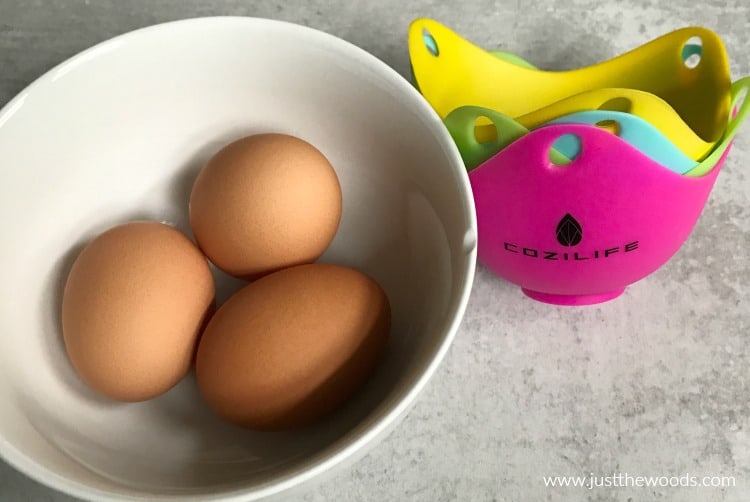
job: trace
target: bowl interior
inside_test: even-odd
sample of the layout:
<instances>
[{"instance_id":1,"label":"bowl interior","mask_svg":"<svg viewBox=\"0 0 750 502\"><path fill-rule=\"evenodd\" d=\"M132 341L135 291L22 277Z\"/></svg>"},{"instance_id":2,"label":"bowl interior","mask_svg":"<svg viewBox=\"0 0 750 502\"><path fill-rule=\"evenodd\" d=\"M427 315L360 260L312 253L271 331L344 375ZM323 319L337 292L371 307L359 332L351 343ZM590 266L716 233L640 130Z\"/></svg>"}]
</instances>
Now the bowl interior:
<instances>
[{"instance_id":1,"label":"bowl interior","mask_svg":"<svg viewBox=\"0 0 750 502\"><path fill-rule=\"evenodd\" d=\"M0 162L4 178L0 191L0 212L4 220L0 261L5 267L0 290L0 454L27 473L78 495L166 497L182 494L213 496L244 489L245 495L288 479L366 442L368 433L394 419L422 386L445 351L462 312L473 273L475 242L473 207L465 173L440 121L407 83L371 55L330 36L296 25L246 18L212 18L159 25L102 43L56 68L27 89L0 112ZM141 404L119 404L96 396L76 377L63 350L59 314L62 288L71 263L87 240L113 224L139 218L167 221L188 232L187 203L193 179L208 157L224 144L245 134L280 131L302 137L318 147L332 161L343 187L344 210L339 232L322 260L359 267L381 283L390 297L394 322L386 359L366 385L333 417L305 430L280 433L255 433L224 424L203 404L191 375L164 396ZM216 272L220 302L244 283Z\"/></svg>"}]
</instances>

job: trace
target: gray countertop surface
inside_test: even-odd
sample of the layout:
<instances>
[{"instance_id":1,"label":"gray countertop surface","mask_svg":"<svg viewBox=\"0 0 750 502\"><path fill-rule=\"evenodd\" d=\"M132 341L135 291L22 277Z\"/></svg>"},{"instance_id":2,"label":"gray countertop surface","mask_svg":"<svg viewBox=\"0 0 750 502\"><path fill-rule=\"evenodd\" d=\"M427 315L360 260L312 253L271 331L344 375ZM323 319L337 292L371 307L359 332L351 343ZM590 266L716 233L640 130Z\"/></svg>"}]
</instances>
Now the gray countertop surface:
<instances>
[{"instance_id":1,"label":"gray countertop surface","mask_svg":"<svg viewBox=\"0 0 750 502\"><path fill-rule=\"evenodd\" d=\"M584 308L561 308L535 303L479 265L465 320L446 359L404 422L361 461L320 483L308 483L300 501L471 501L614 500L745 501L750 499L750 221L750 125L746 125L739 136L696 229L678 254L655 274L634 285L616 301ZM547 69L564 69L602 61L676 28L695 24L712 28L723 37L730 56L733 79L750 74L750 3L746 0L672 0L470 1L248 0L84 0L0 0L0 106L55 64L98 42L145 25L181 18L225 14L267 17L300 23L335 34L371 52L407 77L409 72L405 35L410 20L424 16L440 20L480 45L510 50ZM543 475L591 475L671 476L733 476L736 486L719 488L624 487L546 488ZM74 500L35 483L0 461L0 501L67 501Z\"/></svg>"}]
</instances>

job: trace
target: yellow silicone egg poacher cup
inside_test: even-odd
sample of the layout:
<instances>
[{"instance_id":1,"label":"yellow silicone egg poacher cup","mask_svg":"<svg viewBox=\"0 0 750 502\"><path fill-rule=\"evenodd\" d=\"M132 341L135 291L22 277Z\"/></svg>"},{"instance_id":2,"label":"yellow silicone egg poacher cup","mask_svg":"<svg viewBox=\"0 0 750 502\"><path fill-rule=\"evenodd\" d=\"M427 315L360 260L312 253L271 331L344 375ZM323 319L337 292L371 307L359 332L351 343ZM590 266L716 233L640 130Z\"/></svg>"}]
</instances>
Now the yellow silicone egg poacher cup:
<instances>
[{"instance_id":1,"label":"yellow silicone egg poacher cup","mask_svg":"<svg viewBox=\"0 0 750 502\"><path fill-rule=\"evenodd\" d=\"M539 109L515 118L516 122L528 129L534 129L560 117L585 110L602 110L626 112L640 117L659 129L679 150L689 157L697 161L702 161L713 149L718 141L705 141L690 128L666 101L656 95L639 90L623 88L602 88L585 91L561 100ZM508 62L532 69L538 68L516 55L500 50L489 53ZM491 141L497 136L491 124L477 126L475 134L480 142Z\"/></svg>"},{"instance_id":2,"label":"yellow silicone egg poacher cup","mask_svg":"<svg viewBox=\"0 0 750 502\"><path fill-rule=\"evenodd\" d=\"M690 128L706 143L714 143L721 138L728 119L730 103L730 80L728 59L722 42L716 34L705 28L694 27L677 30L612 59L592 66L566 71L543 71L506 61L469 42L438 22L427 19L418 19L411 24L409 32L409 51L415 80L423 95L443 119L453 109L466 105L476 105L495 110L515 118L521 117L580 93L602 88L627 88L654 94L670 105ZM696 67L688 67L683 58L683 49L693 37L699 37L702 45L701 59ZM628 97L632 109L640 105L642 95L632 94ZM699 144L697 150L704 155L711 149ZM424 41L428 34L433 43L430 47ZM541 115L533 121L548 117Z\"/></svg>"}]
</instances>

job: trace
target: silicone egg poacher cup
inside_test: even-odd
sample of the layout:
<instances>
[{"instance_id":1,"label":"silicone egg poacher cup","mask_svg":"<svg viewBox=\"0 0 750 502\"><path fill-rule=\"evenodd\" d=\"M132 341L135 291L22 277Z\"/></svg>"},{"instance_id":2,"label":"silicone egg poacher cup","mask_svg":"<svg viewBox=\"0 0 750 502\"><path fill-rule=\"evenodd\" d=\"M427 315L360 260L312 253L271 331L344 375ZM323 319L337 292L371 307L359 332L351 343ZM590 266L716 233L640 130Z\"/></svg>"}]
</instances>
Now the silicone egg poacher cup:
<instances>
[{"instance_id":1,"label":"silicone egg poacher cup","mask_svg":"<svg viewBox=\"0 0 750 502\"><path fill-rule=\"evenodd\" d=\"M624 88L602 88L588 90L566 98L547 106L515 118L518 123L529 129L534 129L561 117L577 112L591 110L602 110L623 112L638 116L655 127L686 156L697 161L704 159L714 148L716 141L705 141L692 130L669 104L658 96L644 91ZM492 50L491 54L513 64L536 70L536 67L522 58L506 51ZM490 125L477 125L476 135L482 142L495 138ZM686 48L694 46L686 44Z\"/></svg>"},{"instance_id":2,"label":"silicone egg poacher cup","mask_svg":"<svg viewBox=\"0 0 750 502\"><path fill-rule=\"evenodd\" d=\"M539 301L562 305L583 305L608 301L620 295L628 285L650 274L670 259L688 237L700 215L728 150L724 151L715 169L700 177L683 176L663 168L630 145L604 130L581 124L559 124L540 128L523 136L469 173L477 211L479 260L499 276L522 287L525 294ZM576 158L566 165L558 166L550 161L549 151L556 140L567 133L579 137L581 148Z\"/></svg>"},{"instance_id":3,"label":"silicone egg poacher cup","mask_svg":"<svg viewBox=\"0 0 750 502\"><path fill-rule=\"evenodd\" d=\"M496 110L512 117L519 117L585 91L603 88L630 88L654 94L668 103L684 120L691 129L706 142L714 142L721 138L729 113L729 65L725 49L719 37L710 30L697 27L680 29L607 61L579 69L555 72L538 70L506 61L469 42L438 22L427 19L417 19L410 25L408 42L413 74L420 91L442 118L456 108L469 104ZM694 37L701 39L701 57L698 66L687 67L684 56Z\"/></svg>"},{"instance_id":4,"label":"silicone egg poacher cup","mask_svg":"<svg viewBox=\"0 0 750 502\"><path fill-rule=\"evenodd\" d=\"M495 111L473 106L464 106L453 111L443 120L455 141L468 170L473 169L513 141L529 131L513 119ZM558 118L546 125L565 123L574 123L594 125L607 128L614 134L635 147L656 162L673 171L683 175L698 164L680 151L656 128L639 117L621 112L593 110L574 113ZM482 117L487 117L495 128L495 139L488 141L480 141L477 137L475 123ZM563 140L555 146L566 157L574 156L578 148L577 143Z\"/></svg>"},{"instance_id":5,"label":"silicone egg poacher cup","mask_svg":"<svg viewBox=\"0 0 750 502\"><path fill-rule=\"evenodd\" d=\"M680 174L684 174L696 166L697 162L684 154L656 128L638 116L622 112L598 110L589 110L570 114L551 121L545 125L572 123L586 124L594 126L606 125L614 128L614 134L633 146L651 159L665 167Z\"/></svg>"},{"instance_id":6,"label":"silicone egg poacher cup","mask_svg":"<svg viewBox=\"0 0 750 502\"><path fill-rule=\"evenodd\" d=\"M692 130L666 101L656 95L640 90L620 88L602 88L582 92L516 118L517 121L530 129L534 129L559 117L586 110L609 110L628 113L639 117L655 127L677 148L687 157L696 161L702 160L712 151L720 137L713 141L705 141Z\"/></svg>"}]
</instances>

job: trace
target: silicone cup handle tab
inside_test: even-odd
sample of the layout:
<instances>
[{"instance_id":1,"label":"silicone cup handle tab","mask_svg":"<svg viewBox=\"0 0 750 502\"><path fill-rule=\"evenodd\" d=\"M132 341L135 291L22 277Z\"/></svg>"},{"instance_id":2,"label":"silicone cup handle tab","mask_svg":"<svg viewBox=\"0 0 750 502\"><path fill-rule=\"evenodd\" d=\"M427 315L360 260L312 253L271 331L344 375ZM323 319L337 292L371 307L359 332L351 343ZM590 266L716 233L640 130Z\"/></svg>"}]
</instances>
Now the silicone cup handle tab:
<instances>
[{"instance_id":1,"label":"silicone cup handle tab","mask_svg":"<svg viewBox=\"0 0 750 502\"><path fill-rule=\"evenodd\" d=\"M705 159L697 166L686 173L687 176L696 177L702 176L710 172L719 162L731 142L750 112L750 77L745 77L731 84L731 99L730 116L722 140L716 146L706 159ZM744 98L742 104L738 107L739 102Z\"/></svg>"},{"instance_id":2,"label":"silicone cup handle tab","mask_svg":"<svg viewBox=\"0 0 750 502\"><path fill-rule=\"evenodd\" d=\"M485 108L473 106L463 106L449 113L444 122L459 150L466 167L470 171L477 167L516 140L528 133L528 130L506 115ZM489 119L495 127L497 134L496 139L486 142L479 142L475 135L475 123L481 116ZM550 153L550 158L556 163L563 164L570 162L568 158L554 149Z\"/></svg>"}]
</instances>

